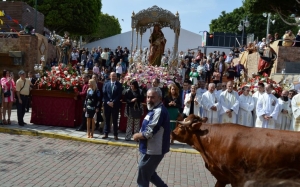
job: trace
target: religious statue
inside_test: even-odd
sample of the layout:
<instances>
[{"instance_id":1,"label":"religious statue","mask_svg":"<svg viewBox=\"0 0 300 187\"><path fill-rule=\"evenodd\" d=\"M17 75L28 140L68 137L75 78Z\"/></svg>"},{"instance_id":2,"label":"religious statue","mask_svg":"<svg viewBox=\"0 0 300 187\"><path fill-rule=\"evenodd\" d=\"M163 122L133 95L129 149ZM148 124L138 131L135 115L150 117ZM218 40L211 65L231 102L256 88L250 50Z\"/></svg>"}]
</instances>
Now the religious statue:
<instances>
[{"instance_id":1,"label":"religious statue","mask_svg":"<svg viewBox=\"0 0 300 187\"><path fill-rule=\"evenodd\" d=\"M161 64L162 55L163 55L166 42L166 40L163 33L162 32L159 25L156 25L155 24L154 29L149 39L150 45L149 63L150 65L155 66L160 66Z\"/></svg>"},{"instance_id":2,"label":"religious statue","mask_svg":"<svg viewBox=\"0 0 300 187\"><path fill-rule=\"evenodd\" d=\"M258 66L258 73L261 75L265 73L269 76L270 76L271 70L273 66L275 59L276 61L277 55L276 53L273 49L273 48L268 45L270 44L268 44L261 50L259 50L260 58Z\"/></svg>"},{"instance_id":3,"label":"religious statue","mask_svg":"<svg viewBox=\"0 0 300 187\"><path fill-rule=\"evenodd\" d=\"M72 50L71 47L72 49L72 44L69 37L69 33L68 32L64 32L64 37L61 41L59 45L57 46L59 49L59 63L61 63L68 64L68 63L70 59L70 55Z\"/></svg>"}]
</instances>

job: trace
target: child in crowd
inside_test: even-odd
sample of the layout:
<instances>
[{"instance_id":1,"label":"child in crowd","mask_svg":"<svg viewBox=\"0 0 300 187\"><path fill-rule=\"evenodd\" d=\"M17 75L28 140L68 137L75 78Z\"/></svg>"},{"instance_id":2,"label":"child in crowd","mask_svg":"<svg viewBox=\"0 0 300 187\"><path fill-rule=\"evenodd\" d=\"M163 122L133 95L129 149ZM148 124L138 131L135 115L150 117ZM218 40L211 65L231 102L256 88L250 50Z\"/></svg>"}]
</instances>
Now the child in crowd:
<instances>
[{"instance_id":1,"label":"child in crowd","mask_svg":"<svg viewBox=\"0 0 300 187\"><path fill-rule=\"evenodd\" d=\"M100 73L100 72L98 64L99 63L95 63L94 67L93 68L93 73L99 75Z\"/></svg>"},{"instance_id":2,"label":"child in crowd","mask_svg":"<svg viewBox=\"0 0 300 187\"><path fill-rule=\"evenodd\" d=\"M126 73L125 72L127 71L126 62L123 61L123 59L120 59L120 63L122 68L122 72Z\"/></svg>"},{"instance_id":3,"label":"child in crowd","mask_svg":"<svg viewBox=\"0 0 300 187\"><path fill-rule=\"evenodd\" d=\"M103 77L104 81L108 81L110 78L109 79L110 73L109 71L106 67L105 69L105 73Z\"/></svg>"},{"instance_id":4,"label":"child in crowd","mask_svg":"<svg viewBox=\"0 0 300 187\"><path fill-rule=\"evenodd\" d=\"M86 68L89 70L93 70L93 60L91 57L86 64Z\"/></svg>"},{"instance_id":5,"label":"child in crowd","mask_svg":"<svg viewBox=\"0 0 300 187\"><path fill-rule=\"evenodd\" d=\"M120 61L118 64L117 62L116 68L116 72L118 80L120 80L120 79L122 72L122 67Z\"/></svg>"}]
</instances>

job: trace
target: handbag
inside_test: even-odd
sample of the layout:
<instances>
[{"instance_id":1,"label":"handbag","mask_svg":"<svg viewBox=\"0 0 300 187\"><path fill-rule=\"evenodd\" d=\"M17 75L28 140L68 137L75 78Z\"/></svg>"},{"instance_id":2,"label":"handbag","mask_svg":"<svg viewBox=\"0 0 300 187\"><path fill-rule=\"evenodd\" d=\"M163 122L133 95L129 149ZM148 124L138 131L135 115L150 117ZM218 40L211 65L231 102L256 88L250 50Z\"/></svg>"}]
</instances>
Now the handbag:
<instances>
[{"instance_id":1,"label":"handbag","mask_svg":"<svg viewBox=\"0 0 300 187\"><path fill-rule=\"evenodd\" d=\"M4 94L4 97L10 97L11 95L11 90L8 90L2 94Z\"/></svg>"}]
</instances>

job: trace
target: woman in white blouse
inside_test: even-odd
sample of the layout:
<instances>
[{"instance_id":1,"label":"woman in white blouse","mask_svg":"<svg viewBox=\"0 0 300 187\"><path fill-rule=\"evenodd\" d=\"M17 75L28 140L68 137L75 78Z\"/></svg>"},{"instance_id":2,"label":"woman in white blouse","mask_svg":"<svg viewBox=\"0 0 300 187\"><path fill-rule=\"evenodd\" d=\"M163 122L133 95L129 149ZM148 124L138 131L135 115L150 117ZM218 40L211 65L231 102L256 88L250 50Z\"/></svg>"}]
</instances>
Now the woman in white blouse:
<instances>
[{"instance_id":1,"label":"woman in white blouse","mask_svg":"<svg viewBox=\"0 0 300 187\"><path fill-rule=\"evenodd\" d=\"M196 89L197 89L195 85L192 85L191 87L191 91L188 95L187 93L186 96L184 100L184 108L183 112L185 116L189 116L190 114L194 114L198 116L200 116L200 111L199 111L201 99L201 96L196 94Z\"/></svg>"}]
</instances>

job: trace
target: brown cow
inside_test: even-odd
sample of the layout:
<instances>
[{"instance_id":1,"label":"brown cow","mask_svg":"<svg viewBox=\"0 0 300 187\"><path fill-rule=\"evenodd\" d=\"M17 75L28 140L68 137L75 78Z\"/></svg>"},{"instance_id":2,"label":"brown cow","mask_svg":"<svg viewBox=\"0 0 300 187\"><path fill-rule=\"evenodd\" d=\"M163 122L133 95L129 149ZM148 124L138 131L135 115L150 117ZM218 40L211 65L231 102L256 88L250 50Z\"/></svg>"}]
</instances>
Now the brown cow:
<instances>
[{"instance_id":1,"label":"brown cow","mask_svg":"<svg viewBox=\"0 0 300 187\"><path fill-rule=\"evenodd\" d=\"M190 115L185 120L180 122L172 133L172 136L175 140L186 143L200 152L207 168L217 180L215 187L225 187L226 184L231 184L233 187L242 186L247 180L260 178L263 174L265 178L273 178L274 176L278 178L288 179L295 176L294 170L299 178L300 167L300 133L296 132L258 128L253 128L230 123L222 124L204 124L207 120L194 115ZM281 176L278 173L283 170L290 171Z\"/></svg>"}]
</instances>

